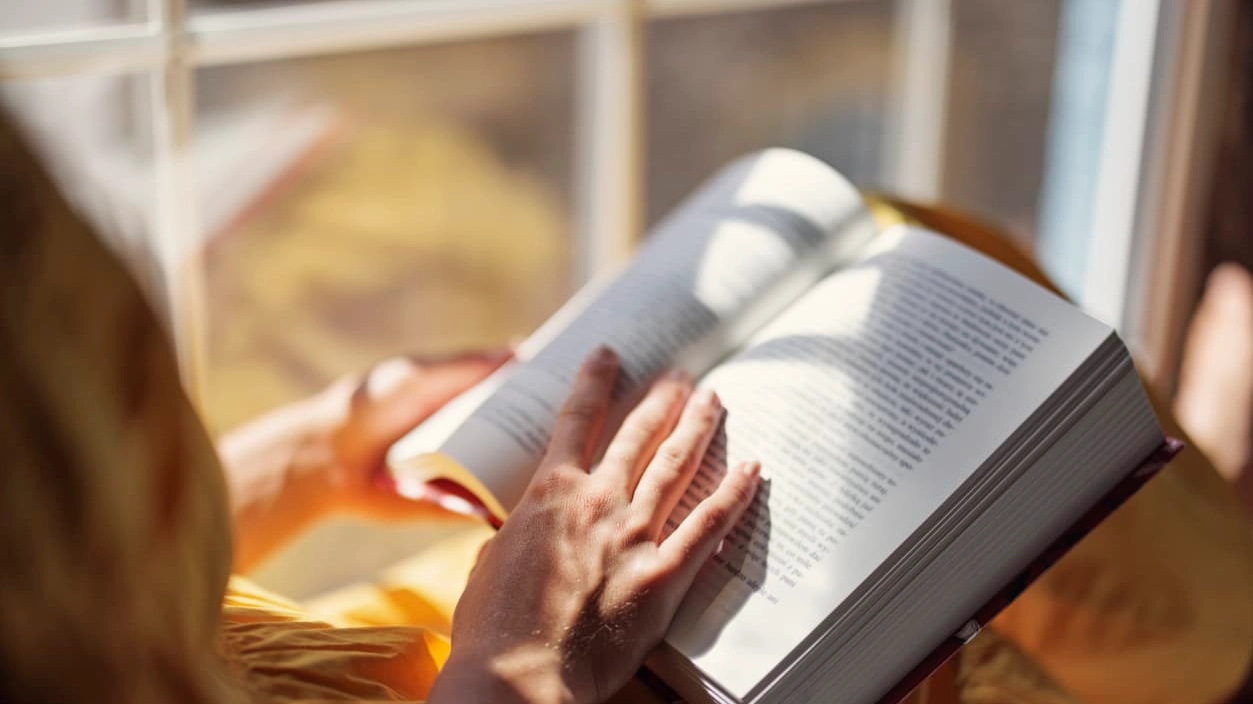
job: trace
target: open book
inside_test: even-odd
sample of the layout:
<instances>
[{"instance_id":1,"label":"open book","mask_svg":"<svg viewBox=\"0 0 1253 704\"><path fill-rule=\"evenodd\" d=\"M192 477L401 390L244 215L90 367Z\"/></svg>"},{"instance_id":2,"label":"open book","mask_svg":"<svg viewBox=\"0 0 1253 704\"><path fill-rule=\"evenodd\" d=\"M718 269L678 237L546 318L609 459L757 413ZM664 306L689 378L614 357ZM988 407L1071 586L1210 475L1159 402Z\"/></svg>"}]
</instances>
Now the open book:
<instances>
[{"instance_id":1,"label":"open book","mask_svg":"<svg viewBox=\"0 0 1253 704\"><path fill-rule=\"evenodd\" d=\"M1072 527L1146 473L1140 469L1171 454L1125 346L1110 328L996 262L932 232L904 226L878 231L858 191L828 166L796 151L770 150L732 164L656 228L627 268L583 290L520 349L519 358L393 446L388 464L400 490L443 477L470 484L498 514L509 510L523 493L581 360L595 346L607 342L623 359L617 418L653 377L671 365L685 368L718 392L728 413L675 519L680 519L739 459L761 460L763 481L757 497L718 555L705 565L649 668L689 701L749 702L808 701L872 702L900 694L952 643L971 637L1002 597L1051 554Z\"/></svg>"}]
</instances>

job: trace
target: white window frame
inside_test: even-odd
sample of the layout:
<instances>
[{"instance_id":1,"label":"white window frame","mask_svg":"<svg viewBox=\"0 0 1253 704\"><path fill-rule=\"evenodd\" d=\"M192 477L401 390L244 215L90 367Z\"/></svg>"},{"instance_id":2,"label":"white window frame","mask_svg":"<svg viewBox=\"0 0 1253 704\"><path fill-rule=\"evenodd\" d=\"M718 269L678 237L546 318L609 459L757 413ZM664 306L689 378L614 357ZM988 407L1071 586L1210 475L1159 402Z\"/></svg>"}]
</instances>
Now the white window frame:
<instances>
[{"instance_id":1,"label":"white window frame","mask_svg":"<svg viewBox=\"0 0 1253 704\"><path fill-rule=\"evenodd\" d=\"M1127 240L1127 268L1117 310L1122 333L1129 343L1142 373L1162 400L1172 398L1176 387L1183 341L1202 276L1213 180L1219 177L1214 170L1232 64L1230 54L1238 0L1190 0L1186 2L1162 2L1157 21L1157 45L1149 91L1145 98L1151 118L1145 128L1147 145L1139 156L1139 189L1124 226L1135 231L1137 239Z\"/></svg>"},{"instance_id":2,"label":"white window frame","mask_svg":"<svg viewBox=\"0 0 1253 704\"><path fill-rule=\"evenodd\" d=\"M189 392L198 399L205 379L205 294L199 247L191 143L197 109L193 99L197 68L202 67L561 29L577 31L575 168L576 284L611 266L629 251L641 228L643 30L648 19L860 0L344 0L190 14L186 0L135 0L146 5L145 22L36 33L0 34L0 80L65 75L143 72L151 77L151 124L156 171L155 226L180 363ZM1116 84L1130 86L1117 93L1109 110L1144 110L1147 100L1144 53L1168 41L1186 66L1158 104L1169 113L1163 123L1187 134L1188 148L1170 150L1172 158L1161 158L1140 139L1125 140L1133 162L1103 181L1097 197L1107 210L1092 230L1091 247L1106 257L1111 251L1124 265L1115 282L1092 280L1104 293L1093 303L1117 324L1126 323L1126 296L1137 273L1126 268L1136 242L1157 253L1159 240L1172 252L1189 239L1182 222L1196 206L1172 200L1168 215L1177 226L1163 241L1160 223L1139 216L1149 188L1163 188L1167 181L1158 174L1192 159L1198 145L1194 112L1208 96L1197 88L1196 73L1215 61L1213 54L1197 48L1211 36L1194 28L1202 23L1212 35L1216 8L1231 0L1198 0L1176 25L1190 29L1176 36L1162 30L1124 48L1130 58L1114 65ZM887 187L923 202L939 199L950 50L950 0L894 0L897 12L892 100L896 117L887 127L881 159ZM1170 6L1169 0L1123 0L1125 23L1157 21L1157 6ZM1149 265L1160 270L1160 257L1148 257ZM1197 54L1210 62L1195 68Z\"/></svg>"}]
</instances>

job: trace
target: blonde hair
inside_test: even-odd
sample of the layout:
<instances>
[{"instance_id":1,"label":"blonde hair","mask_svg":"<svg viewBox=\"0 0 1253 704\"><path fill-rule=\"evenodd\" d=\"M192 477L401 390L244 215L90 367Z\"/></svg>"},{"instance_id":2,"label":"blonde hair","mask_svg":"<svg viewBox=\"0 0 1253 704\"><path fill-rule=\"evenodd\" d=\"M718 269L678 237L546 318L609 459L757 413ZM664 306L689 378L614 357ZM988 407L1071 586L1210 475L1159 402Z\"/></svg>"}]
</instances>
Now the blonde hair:
<instances>
[{"instance_id":1,"label":"blonde hair","mask_svg":"<svg viewBox=\"0 0 1253 704\"><path fill-rule=\"evenodd\" d=\"M229 689L216 650L221 604L229 569L229 523L223 481L211 443L182 391L168 342L135 283L60 196L8 120L0 114L0 338L0 526L0 700L8 702L166 701L203 702L224 700Z\"/></svg>"}]
</instances>

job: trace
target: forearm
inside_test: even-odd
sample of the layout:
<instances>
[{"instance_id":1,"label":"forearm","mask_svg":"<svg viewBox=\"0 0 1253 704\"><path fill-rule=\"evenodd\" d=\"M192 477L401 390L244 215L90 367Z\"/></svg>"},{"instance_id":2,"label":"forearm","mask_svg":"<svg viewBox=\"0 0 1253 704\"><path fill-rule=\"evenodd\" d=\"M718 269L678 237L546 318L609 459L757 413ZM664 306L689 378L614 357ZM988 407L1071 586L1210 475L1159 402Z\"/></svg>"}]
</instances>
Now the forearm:
<instances>
[{"instance_id":1,"label":"forearm","mask_svg":"<svg viewBox=\"0 0 1253 704\"><path fill-rule=\"evenodd\" d=\"M334 459L326 428L332 421L315 398L279 409L224 436L218 446L230 493L235 539L235 570L245 572L253 569L269 555L330 510L330 491L321 468Z\"/></svg>"}]
</instances>

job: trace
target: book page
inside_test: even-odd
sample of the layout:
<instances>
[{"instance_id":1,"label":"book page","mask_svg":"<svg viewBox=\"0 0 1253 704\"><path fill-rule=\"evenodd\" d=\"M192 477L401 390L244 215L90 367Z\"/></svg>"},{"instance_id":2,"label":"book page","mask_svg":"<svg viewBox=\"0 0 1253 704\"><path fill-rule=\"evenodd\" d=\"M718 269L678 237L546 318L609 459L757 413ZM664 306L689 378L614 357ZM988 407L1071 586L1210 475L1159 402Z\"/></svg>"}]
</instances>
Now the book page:
<instances>
[{"instance_id":1,"label":"book page","mask_svg":"<svg viewBox=\"0 0 1253 704\"><path fill-rule=\"evenodd\" d=\"M858 264L827 277L764 329L738 355L714 369L700 383L717 390L727 410L726 425L671 522L671 526L715 486L728 463L754 458L762 461L764 482L755 502L718 554L701 572L666 641L737 698L743 698L959 487L1112 332L1055 296L1000 265L936 234L901 226L881 235Z\"/></svg>"},{"instance_id":2,"label":"book page","mask_svg":"<svg viewBox=\"0 0 1253 704\"><path fill-rule=\"evenodd\" d=\"M798 152L771 150L733 164L654 231L627 270L581 295L524 345L515 363L394 447L388 461L435 450L457 461L480 479L507 509L519 499L547 445L553 424L583 358L599 344L608 344L621 356L623 367L617 397L626 399L651 378L673 364L701 373L841 261L848 261L875 231L859 193L827 165Z\"/></svg>"}]
</instances>

